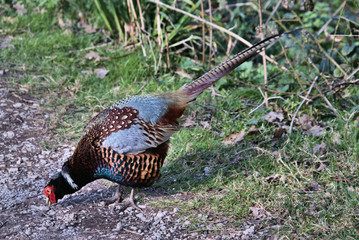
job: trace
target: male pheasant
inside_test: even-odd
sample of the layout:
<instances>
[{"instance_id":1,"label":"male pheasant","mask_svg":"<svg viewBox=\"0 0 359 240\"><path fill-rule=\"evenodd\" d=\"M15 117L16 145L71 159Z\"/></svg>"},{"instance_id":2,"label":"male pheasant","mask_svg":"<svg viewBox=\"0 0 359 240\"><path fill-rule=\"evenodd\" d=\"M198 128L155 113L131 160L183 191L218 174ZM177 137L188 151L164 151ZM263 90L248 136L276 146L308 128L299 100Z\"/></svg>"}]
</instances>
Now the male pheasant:
<instances>
[{"instance_id":1,"label":"male pheasant","mask_svg":"<svg viewBox=\"0 0 359 240\"><path fill-rule=\"evenodd\" d=\"M43 191L47 199L48 204L55 203L65 195L74 193L87 184L97 179L104 178L122 185L133 187L130 197L130 203L136 208L133 199L133 188L149 186L160 177L160 171L169 147L169 140L172 134L179 130L177 121L182 115L187 106L206 89L245 61L259 53L263 48L279 39L284 34L279 34L268 38L239 53L189 84L173 92L147 95L131 96L117 102L94 117L85 127L81 138L72 156L63 165L61 172L47 184Z\"/></svg>"}]
</instances>

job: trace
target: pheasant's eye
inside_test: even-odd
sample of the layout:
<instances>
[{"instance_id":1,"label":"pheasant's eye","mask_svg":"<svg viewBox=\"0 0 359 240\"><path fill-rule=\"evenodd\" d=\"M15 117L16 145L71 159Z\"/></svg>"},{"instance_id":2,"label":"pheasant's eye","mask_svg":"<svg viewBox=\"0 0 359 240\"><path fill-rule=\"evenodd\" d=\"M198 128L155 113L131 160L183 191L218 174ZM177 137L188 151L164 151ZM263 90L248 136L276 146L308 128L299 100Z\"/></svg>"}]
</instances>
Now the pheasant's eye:
<instances>
[{"instance_id":1,"label":"pheasant's eye","mask_svg":"<svg viewBox=\"0 0 359 240\"><path fill-rule=\"evenodd\" d=\"M50 189L46 189L46 192L50 194L51 192L51 190Z\"/></svg>"}]
</instances>

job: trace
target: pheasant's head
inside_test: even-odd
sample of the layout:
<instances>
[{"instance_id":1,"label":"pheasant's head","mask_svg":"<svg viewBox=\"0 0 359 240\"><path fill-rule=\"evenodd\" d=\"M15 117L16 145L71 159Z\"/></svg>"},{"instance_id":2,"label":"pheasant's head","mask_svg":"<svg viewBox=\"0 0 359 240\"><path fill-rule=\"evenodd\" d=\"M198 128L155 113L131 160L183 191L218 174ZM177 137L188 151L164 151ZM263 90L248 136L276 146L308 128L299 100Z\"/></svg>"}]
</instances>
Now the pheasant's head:
<instances>
[{"instance_id":1,"label":"pheasant's head","mask_svg":"<svg viewBox=\"0 0 359 240\"><path fill-rule=\"evenodd\" d=\"M77 185L73 182L68 173L61 171L55 178L50 180L50 182L44 187L43 192L47 199L46 198L46 202L50 207L51 203L56 203L58 199L62 199L66 194L70 194L73 193L79 189Z\"/></svg>"},{"instance_id":2,"label":"pheasant's head","mask_svg":"<svg viewBox=\"0 0 359 240\"><path fill-rule=\"evenodd\" d=\"M51 203L56 203L57 201L57 200L54 190L54 186L52 185L47 185L43 190L45 196L47 197L46 202L50 207Z\"/></svg>"}]
</instances>

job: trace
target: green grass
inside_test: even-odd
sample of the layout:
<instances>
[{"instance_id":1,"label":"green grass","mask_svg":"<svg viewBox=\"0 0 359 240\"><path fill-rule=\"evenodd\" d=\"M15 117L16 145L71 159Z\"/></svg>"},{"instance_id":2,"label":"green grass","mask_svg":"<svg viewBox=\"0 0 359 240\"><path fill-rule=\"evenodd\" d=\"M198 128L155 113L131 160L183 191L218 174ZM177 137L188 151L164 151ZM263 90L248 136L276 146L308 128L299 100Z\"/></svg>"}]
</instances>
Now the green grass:
<instances>
[{"instance_id":1,"label":"green grass","mask_svg":"<svg viewBox=\"0 0 359 240\"><path fill-rule=\"evenodd\" d=\"M216 90L221 96L212 97L210 91L205 92L186 112L186 116L193 116L194 126L184 128L173 136L170 153L162 170L162 177L154 186L172 192L190 193L194 197L185 201L173 200L160 200L151 204L167 208L179 207L181 216L188 217L192 221L191 230L201 229L201 224L211 224L213 219L226 219L233 228L240 227L243 222L254 218L251 208L259 208L263 213L258 217L261 227L281 225L275 232L289 238L354 239L358 237L359 221L359 162L359 130L353 117L347 122L333 116L330 110L322 106L324 101L318 100L302 108L301 112L321 121L327 133L319 137L315 137L300 129L298 125L291 136L284 136L277 142L272 138L277 125L261 120L264 115L276 108L284 109L285 115L284 125L288 126L292 116L302 99L292 96L285 96L284 100L271 101L271 108L262 108L251 114L247 114L262 101L260 92L255 88L241 86L232 82L233 76L239 76L252 82L261 81L263 69L253 64L253 68L241 68L232 75L221 80L216 86ZM95 62L83 56L90 51L78 51L103 42L105 37L98 33L90 35L80 30L65 31L57 26L54 12L36 13L17 17L14 25L0 20L0 27L7 37L13 37L12 43L15 48L3 48L0 53L1 64L11 72L10 83L19 87L42 99L45 113L50 113L49 123L59 143L77 140L80 136L83 127L93 115L123 97L135 94L141 89L141 94L164 92L177 89L188 81L173 73L160 72L155 74L153 56L143 57L140 49L133 51L124 50L116 44L92 49L108 59ZM350 110L355 107L358 90L351 88L345 100L329 96L344 119L350 119ZM223 138L231 133L249 129L253 125L259 130L246 136L244 140L232 146L222 145ZM80 71L106 67L110 72L104 79L98 79L94 74L86 75ZM285 80L284 74L271 82L279 88L291 83ZM323 143L327 144L322 153L313 151L314 146ZM268 66L270 76L280 72L274 67ZM42 147L51 148L47 143L41 142ZM9 10L10 17L16 15ZM205 169L209 170L209 174L204 174ZM337 142L335 134L340 134ZM15 72L23 77L14 76Z\"/></svg>"}]
</instances>

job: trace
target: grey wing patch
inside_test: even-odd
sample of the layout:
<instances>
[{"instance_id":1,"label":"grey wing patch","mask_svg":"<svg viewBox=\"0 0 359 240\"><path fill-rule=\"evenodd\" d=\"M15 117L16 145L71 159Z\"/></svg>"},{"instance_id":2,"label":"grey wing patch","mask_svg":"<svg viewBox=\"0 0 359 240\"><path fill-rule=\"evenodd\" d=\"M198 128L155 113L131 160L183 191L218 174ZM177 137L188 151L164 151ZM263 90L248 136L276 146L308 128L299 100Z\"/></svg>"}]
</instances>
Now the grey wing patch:
<instances>
[{"instance_id":1,"label":"grey wing patch","mask_svg":"<svg viewBox=\"0 0 359 240\"><path fill-rule=\"evenodd\" d=\"M135 96L132 96L119 101L113 106L120 108L127 106L131 107L138 110L139 112L139 117L141 117L144 121L149 122L153 125L155 125L158 121L166 112L168 108L168 104L166 100L162 97L154 95L139 95Z\"/></svg>"},{"instance_id":2,"label":"grey wing patch","mask_svg":"<svg viewBox=\"0 0 359 240\"><path fill-rule=\"evenodd\" d=\"M169 139L174 132L178 130L178 127L168 126L163 127L155 126L149 123L144 122L141 118L135 120L133 126L132 124L130 128L115 132L105 138L102 143L102 147L110 147L120 154L136 154L141 153L145 151L150 148L154 148L161 144Z\"/></svg>"}]
</instances>

